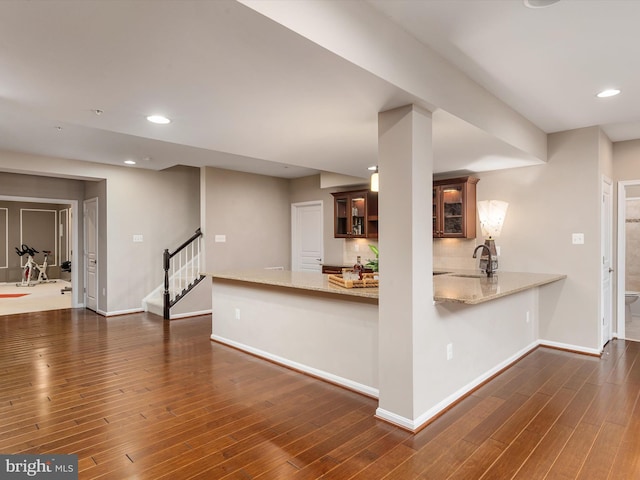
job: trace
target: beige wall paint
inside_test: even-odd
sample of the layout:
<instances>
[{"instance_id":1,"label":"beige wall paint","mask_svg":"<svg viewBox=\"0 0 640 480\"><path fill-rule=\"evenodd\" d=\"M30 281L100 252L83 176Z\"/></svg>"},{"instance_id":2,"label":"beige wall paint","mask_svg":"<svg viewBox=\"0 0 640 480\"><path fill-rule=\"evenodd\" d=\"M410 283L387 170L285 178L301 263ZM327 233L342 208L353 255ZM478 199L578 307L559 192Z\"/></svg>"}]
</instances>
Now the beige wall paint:
<instances>
[{"instance_id":1,"label":"beige wall paint","mask_svg":"<svg viewBox=\"0 0 640 480\"><path fill-rule=\"evenodd\" d=\"M290 180L290 203L297 203L321 200L323 203L323 219L324 251L323 264L341 265L343 261L343 252L345 240L340 238L334 238L334 199L330 192L339 190L335 188L329 189L321 188L320 183L321 175L317 175L309 176Z\"/></svg>"},{"instance_id":2,"label":"beige wall paint","mask_svg":"<svg viewBox=\"0 0 640 480\"><path fill-rule=\"evenodd\" d=\"M0 201L0 208L6 208L8 222L5 224L4 210L1 218L0 231L0 282L17 282L21 280L22 269L20 257L16 254L15 247L20 248L23 242L40 252L33 259L39 264L43 264L43 255L42 251L46 249L55 252L58 247L55 243L56 235L56 226L51 221L61 208L60 204L54 204L26 202ZM53 252L48 259L48 265L47 274L49 278L54 279L60 278L60 268L56 261L56 257ZM37 218L41 214L45 215L42 222ZM23 216L21 221L21 211L30 212ZM31 237L24 237L31 231ZM6 262L8 268L1 268ZM24 224L31 221L36 221L31 224ZM24 256L22 264L27 260ZM4 230L6 224L9 230Z\"/></svg>"},{"instance_id":3,"label":"beige wall paint","mask_svg":"<svg viewBox=\"0 0 640 480\"><path fill-rule=\"evenodd\" d=\"M334 237L334 197L330 194L333 192L355 190L369 187L360 180L360 184L337 187L335 186L326 188L321 185L321 174L290 180L291 203L321 200L323 204L324 255L323 263L329 265L350 265L355 264L357 256L361 256L364 264L368 260L375 257L367 245L371 244L378 246L378 239L347 239Z\"/></svg>"},{"instance_id":4,"label":"beige wall paint","mask_svg":"<svg viewBox=\"0 0 640 480\"><path fill-rule=\"evenodd\" d=\"M207 167L203 169L206 201L206 236L205 241L207 254L206 267L207 272L279 266L290 269L291 224L289 182L285 179ZM226 243L215 243L215 235L226 235Z\"/></svg>"},{"instance_id":5,"label":"beige wall paint","mask_svg":"<svg viewBox=\"0 0 640 480\"><path fill-rule=\"evenodd\" d=\"M629 141L617 142L613 144L613 177L615 181L623 181L640 180L640 140L631 140Z\"/></svg>"},{"instance_id":6,"label":"beige wall paint","mask_svg":"<svg viewBox=\"0 0 640 480\"><path fill-rule=\"evenodd\" d=\"M48 198L77 199L81 210L84 199L97 197L99 210L99 277L98 310L104 314L124 313L141 309L141 299L162 283L162 251L166 248L174 248L191 235L199 225L199 170L191 167L179 167L158 171L31 155L14 152L0 151L0 162L5 170L14 172L37 171L42 174L26 184L30 190L8 181L3 193L15 195L19 192L32 191ZM78 253L80 287L74 293L82 304L83 298L83 252ZM82 212L75 212L79 223L78 246L83 251L83 231ZM132 242L132 234L144 234L144 242L138 245Z\"/></svg>"},{"instance_id":7,"label":"beige wall paint","mask_svg":"<svg viewBox=\"0 0 640 480\"><path fill-rule=\"evenodd\" d=\"M85 182L69 178L62 178L44 177L39 175L21 174L0 172L0 194L4 198L25 198L35 202L39 199L58 200L62 203L66 200L77 201L80 206L84 198ZM21 171L26 167L32 168L32 157L17 153L0 151L0 163L5 168ZM72 294L77 305L82 303L83 278L78 274L78 288ZM52 159L42 159L38 157L36 163L46 171L55 163ZM82 218L78 217L79 230L82 226ZM78 263L82 263L82 256L78 255ZM82 233L80 230L78 240L82 241ZM57 204L57 209L62 205Z\"/></svg>"},{"instance_id":8,"label":"beige wall paint","mask_svg":"<svg viewBox=\"0 0 640 480\"><path fill-rule=\"evenodd\" d=\"M107 301L107 311L112 312L141 308L141 299L163 282L163 272L162 255L165 248L173 250L192 235L199 226L199 170L191 167L175 167L162 171L153 171L138 169L119 169L110 173L106 183L106 212L99 212L106 217L107 232L100 232L100 243L106 245L108 258ZM132 235L143 235L143 242L134 244Z\"/></svg>"},{"instance_id":9,"label":"beige wall paint","mask_svg":"<svg viewBox=\"0 0 640 480\"><path fill-rule=\"evenodd\" d=\"M568 274L567 280L544 288L545 295L541 295L540 337L544 340L566 344L598 349L598 319L600 291L600 184L601 180L600 135L596 127L549 135L549 161L546 165L483 173L478 184L478 200L494 198L509 202L509 208L501 236L496 243L501 246L500 268L504 270L557 273ZM585 245L572 245L571 233L585 233Z\"/></svg>"}]
</instances>

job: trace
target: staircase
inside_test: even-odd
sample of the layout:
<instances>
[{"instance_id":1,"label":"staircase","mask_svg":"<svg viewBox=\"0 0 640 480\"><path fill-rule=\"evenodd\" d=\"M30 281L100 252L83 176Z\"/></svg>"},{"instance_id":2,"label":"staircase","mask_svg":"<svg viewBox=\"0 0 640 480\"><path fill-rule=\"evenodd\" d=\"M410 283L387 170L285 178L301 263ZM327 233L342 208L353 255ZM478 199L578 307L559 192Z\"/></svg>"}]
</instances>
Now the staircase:
<instances>
[{"instance_id":1,"label":"staircase","mask_svg":"<svg viewBox=\"0 0 640 480\"><path fill-rule=\"evenodd\" d=\"M167 248L163 255L164 283L158 287L143 299L143 310L162 316L167 320L171 318L171 308L196 287L205 277L201 273L201 247L202 231L198 228L193 236L186 241L172 253Z\"/></svg>"}]
</instances>

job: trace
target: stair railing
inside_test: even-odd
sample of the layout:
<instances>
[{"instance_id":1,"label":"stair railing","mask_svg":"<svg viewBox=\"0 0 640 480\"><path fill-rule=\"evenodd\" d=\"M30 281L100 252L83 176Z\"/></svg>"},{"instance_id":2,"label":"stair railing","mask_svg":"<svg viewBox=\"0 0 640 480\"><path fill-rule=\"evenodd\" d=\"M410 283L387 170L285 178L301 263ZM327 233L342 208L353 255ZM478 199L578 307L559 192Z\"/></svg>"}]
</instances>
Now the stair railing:
<instances>
[{"instance_id":1,"label":"stair railing","mask_svg":"<svg viewBox=\"0 0 640 480\"><path fill-rule=\"evenodd\" d=\"M200 274L201 244L201 239L203 235L199 227L195 233L172 253L167 249L164 250L163 258L164 278L163 311L163 315L166 320L170 319L170 309L202 280L205 276Z\"/></svg>"}]
</instances>

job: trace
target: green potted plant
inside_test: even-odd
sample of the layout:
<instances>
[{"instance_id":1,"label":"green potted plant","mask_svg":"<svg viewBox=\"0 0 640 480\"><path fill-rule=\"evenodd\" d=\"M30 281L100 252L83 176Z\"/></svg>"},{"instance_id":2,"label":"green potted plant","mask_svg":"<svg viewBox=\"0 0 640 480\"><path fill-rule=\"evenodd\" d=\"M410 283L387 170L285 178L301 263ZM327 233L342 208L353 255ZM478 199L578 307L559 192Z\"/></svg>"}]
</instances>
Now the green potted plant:
<instances>
[{"instance_id":1,"label":"green potted plant","mask_svg":"<svg viewBox=\"0 0 640 480\"><path fill-rule=\"evenodd\" d=\"M373 270L373 272L379 272L379 251L377 247L375 245L369 244L369 247L371 251L375 254L375 259L368 259L368 263L364 266Z\"/></svg>"}]
</instances>

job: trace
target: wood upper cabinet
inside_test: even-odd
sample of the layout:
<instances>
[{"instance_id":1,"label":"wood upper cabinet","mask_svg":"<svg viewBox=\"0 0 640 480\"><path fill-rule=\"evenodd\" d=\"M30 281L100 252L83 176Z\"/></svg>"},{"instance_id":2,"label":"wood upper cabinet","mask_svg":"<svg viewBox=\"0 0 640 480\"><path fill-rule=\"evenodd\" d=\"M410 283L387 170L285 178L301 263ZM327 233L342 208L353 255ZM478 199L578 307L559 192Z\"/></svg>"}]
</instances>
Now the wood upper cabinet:
<instances>
[{"instance_id":1,"label":"wood upper cabinet","mask_svg":"<svg viewBox=\"0 0 640 480\"><path fill-rule=\"evenodd\" d=\"M476 185L479 179L472 177L460 177L450 179L434 181L433 186L433 238L476 238Z\"/></svg>"},{"instance_id":2,"label":"wood upper cabinet","mask_svg":"<svg viewBox=\"0 0 640 480\"><path fill-rule=\"evenodd\" d=\"M378 193L367 190L358 190L356 191L341 192L331 193L334 197L334 237L339 238L378 238Z\"/></svg>"}]
</instances>

